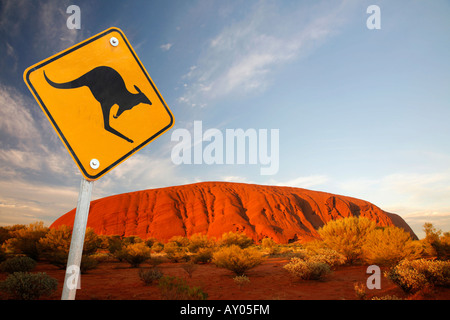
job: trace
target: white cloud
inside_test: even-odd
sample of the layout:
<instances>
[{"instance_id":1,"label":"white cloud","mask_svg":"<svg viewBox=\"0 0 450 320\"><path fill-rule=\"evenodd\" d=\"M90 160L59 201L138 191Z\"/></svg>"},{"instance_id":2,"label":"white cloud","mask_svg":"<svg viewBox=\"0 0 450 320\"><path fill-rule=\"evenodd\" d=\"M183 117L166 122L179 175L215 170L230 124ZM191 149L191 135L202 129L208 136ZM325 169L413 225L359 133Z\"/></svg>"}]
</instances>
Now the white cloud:
<instances>
[{"instance_id":1,"label":"white cloud","mask_svg":"<svg viewBox=\"0 0 450 320\"><path fill-rule=\"evenodd\" d=\"M62 50L79 42L84 38L83 29L68 29L66 23L66 22L70 15L65 11L70 4L66 4L56 1L57 2L50 1L39 5L39 10L36 16L38 19L39 26L38 27L40 31L39 34L41 39L45 39L46 45L47 47L54 48L59 51ZM87 16L88 6L84 5L81 9L81 17ZM83 17L81 21L83 27L83 25Z\"/></svg>"},{"instance_id":2,"label":"white cloud","mask_svg":"<svg viewBox=\"0 0 450 320\"><path fill-rule=\"evenodd\" d=\"M76 207L78 195L78 190L74 187L55 186L40 184L17 180L13 181L7 180L0 180L0 225L14 224L18 223L27 224L35 221L42 220L47 224L49 224L65 213Z\"/></svg>"},{"instance_id":3,"label":"white cloud","mask_svg":"<svg viewBox=\"0 0 450 320\"><path fill-rule=\"evenodd\" d=\"M379 199L378 201L388 206L401 206L419 209L429 209L450 207L450 199L448 196L450 193L450 172L439 172L437 173L400 173L388 175L377 179L359 179L351 180L339 183L339 188L351 194L364 195L370 196L373 199Z\"/></svg>"},{"instance_id":4,"label":"white cloud","mask_svg":"<svg viewBox=\"0 0 450 320\"><path fill-rule=\"evenodd\" d=\"M386 211L396 213L402 216L405 220L414 230L420 238L423 236L422 229L423 223L428 222L432 223L437 227L445 231L450 231L450 172L444 171L445 172L425 173L398 173L389 175L375 179L363 179L351 180L338 183L339 189L351 196L369 201Z\"/></svg>"},{"instance_id":5,"label":"white cloud","mask_svg":"<svg viewBox=\"0 0 450 320\"><path fill-rule=\"evenodd\" d=\"M153 188L166 187L174 185L178 185L190 182L178 172L179 168L171 162L170 157L153 156L149 156L145 154L136 154L119 165L97 182L94 184L93 194L97 197L102 197L120 192L129 192Z\"/></svg>"},{"instance_id":6,"label":"white cloud","mask_svg":"<svg viewBox=\"0 0 450 320\"><path fill-rule=\"evenodd\" d=\"M0 177L5 178L7 174L9 178L20 177L22 169L28 169L38 173L42 173L49 172L62 175L66 175L73 172L73 163L63 146L58 140L57 136L43 114L39 117L33 117L32 113L25 107L31 105L35 105L37 109L37 103L19 93L14 89L0 85L0 130L2 145L0 152Z\"/></svg>"},{"instance_id":7,"label":"white cloud","mask_svg":"<svg viewBox=\"0 0 450 320\"><path fill-rule=\"evenodd\" d=\"M0 131L3 134L7 134L21 140L23 139L27 140L34 139L39 136L34 120L30 112L25 108L26 102L22 95L18 93L15 89L10 88L0 85Z\"/></svg>"},{"instance_id":8,"label":"white cloud","mask_svg":"<svg viewBox=\"0 0 450 320\"><path fill-rule=\"evenodd\" d=\"M223 176L221 180L222 181L229 182L246 183L254 183L247 178L248 177L234 176Z\"/></svg>"},{"instance_id":9,"label":"white cloud","mask_svg":"<svg viewBox=\"0 0 450 320\"><path fill-rule=\"evenodd\" d=\"M166 43L168 44L164 44L159 47L164 51L169 51L173 45L172 43Z\"/></svg>"},{"instance_id":10,"label":"white cloud","mask_svg":"<svg viewBox=\"0 0 450 320\"><path fill-rule=\"evenodd\" d=\"M312 175L310 176L302 176L283 182L277 182L273 181L274 186L275 185L282 186L288 186L292 187L305 188L307 189L319 186L324 186L329 180L329 178L325 175Z\"/></svg>"},{"instance_id":11,"label":"white cloud","mask_svg":"<svg viewBox=\"0 0 450 320\"><path fill-rule=\"evenodd\" d=\"M329 5L321 16L317 16L306 23L300 19L306 15L299 8L294 12L279 12L277 7L263 1L258 3L244 19L222 29L220 33L211 40L205 54L199 57L198 64L190 70L183 78L187 84L187 88L184 94L178 100L191 105L205 105L216 99L232 95L265 90L270 83L272 72L286 63L303 55L312 48L319 44L335 31L341 23L341 6Z\"/></svg>"}]
</instances>

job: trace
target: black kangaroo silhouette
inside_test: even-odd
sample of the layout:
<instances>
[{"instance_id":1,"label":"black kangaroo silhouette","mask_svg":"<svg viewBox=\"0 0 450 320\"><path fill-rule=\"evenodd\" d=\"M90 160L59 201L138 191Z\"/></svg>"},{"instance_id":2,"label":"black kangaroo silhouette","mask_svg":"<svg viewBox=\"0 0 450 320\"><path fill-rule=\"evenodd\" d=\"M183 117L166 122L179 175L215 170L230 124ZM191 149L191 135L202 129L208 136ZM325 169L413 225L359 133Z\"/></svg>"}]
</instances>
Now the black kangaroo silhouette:
<instances>
[{"instance_id":1,"label":"black kangaroo silhouette","mask_svg":"<svg viewBox=\"0 0 450 320\"><path fill-rule=\"evenodd\" d=\"M110 112L112 108L116 103L119 107L116 115L112 116L117 119L123 112L131 109L141 103L152 105L151 101L141 91L135 84L134 87L138 92L137 94L132 93L127 90L124 80L117 71L110 67L104 66L99 66L86 73L75 80L63 83L56 83L50 80L46 75L44 70L44 76L47 82L56 89L72 89L87 86L96 100L100 103L103 115L104 125L104 129L133 144L133 141L116 130L111 127L109 123Z\"/></svg>"}]
</instances>

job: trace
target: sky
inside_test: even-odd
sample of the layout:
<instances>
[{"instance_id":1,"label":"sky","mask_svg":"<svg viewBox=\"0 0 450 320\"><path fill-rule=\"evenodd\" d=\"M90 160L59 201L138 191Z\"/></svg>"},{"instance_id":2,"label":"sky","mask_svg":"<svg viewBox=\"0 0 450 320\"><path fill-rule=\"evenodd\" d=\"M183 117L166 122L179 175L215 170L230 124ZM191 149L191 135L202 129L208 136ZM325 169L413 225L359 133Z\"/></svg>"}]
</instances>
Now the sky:
<instances>
[{"instance_id":1,"label":"sky","mask_svg":"<svg viewBox=\"0 0 450 320\"><path fill-rule=\"evenodd\" d=\"M124 32L175 117L174 127L94 183L92 199L139 190L208 181L228 181L298 187L355 197L371 202L386 211L399 214L422 239L422 225L427 222L444 231L450 231L450 18L450 2L446 0L421 1L383 0L358 1L244 0L217 1L209 0L50 1L0 0L0 225L27 224L42 220L47 225L76 206L82 175L23 81L23 72L28 67L110 27L118 27ZM238 129L251 130L261 142L265 131L268 136L267 145L247 145L244 163L211 163L202 159L201 163L174 161L181 140L175 133L192 134L191 150L205 150L211 142L223 137L223 159L226 159L226 131ZM80 29L69 29L66 22L74 13L65 11L71 4L80 7ZM201 123L202 132L216 132L214 139L193 140L196 124ZM261 147L266 148L276 166L269 174L261 174L266 164ZM367 10L370 5L379 6L379 16ZM256 164L248 159L256 149ZM378 21L380 28L368 28Z\"/></svg>"}]
</instances>

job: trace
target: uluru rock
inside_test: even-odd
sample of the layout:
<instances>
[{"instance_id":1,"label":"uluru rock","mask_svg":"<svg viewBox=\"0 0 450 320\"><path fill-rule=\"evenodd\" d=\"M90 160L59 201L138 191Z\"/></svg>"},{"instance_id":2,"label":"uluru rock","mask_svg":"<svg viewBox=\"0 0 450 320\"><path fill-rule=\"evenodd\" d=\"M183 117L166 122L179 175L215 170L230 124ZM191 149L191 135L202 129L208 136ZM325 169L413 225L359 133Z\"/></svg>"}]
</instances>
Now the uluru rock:
<instances>
[{"instance_id":1,"label":"uluru rock","mask_svg":"<svg viewBox=\"0 0 450 320\"><path fill-rule=\"evenodd\" d=\"M87 226L93 228L97 234L126 236L135 235L144 239L152 237L162 241L168 241L171 237L179 235L189 237L197 232L219 239L224 232L235 231L243 232L256 241L268 237L279 243L287 243L295 241L308 241L319 237L317 230L329 221L345 217L358 216L367 217L381 226L398 226L409 232L415 240L417 237L405 221L398 215L386 212L366 201L350 197L299 188L223 182L203 182L193 184L146 190L116 195L92 201ZM50 227L53 228L62 225L73 226L75 208L55 221Z\"/></svg>"}]
</instances>

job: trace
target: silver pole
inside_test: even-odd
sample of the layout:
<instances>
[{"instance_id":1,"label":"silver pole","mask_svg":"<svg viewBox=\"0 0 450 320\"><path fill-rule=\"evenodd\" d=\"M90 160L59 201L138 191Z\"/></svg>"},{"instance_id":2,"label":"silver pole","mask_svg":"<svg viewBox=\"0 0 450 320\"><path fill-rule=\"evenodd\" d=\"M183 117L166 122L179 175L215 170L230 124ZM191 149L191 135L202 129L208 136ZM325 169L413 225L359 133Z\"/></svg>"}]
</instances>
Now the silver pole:
<instances>
[{"instance_id":1,"label":"silver pole","mask_svg":"<svg viewBox=\"0 0 450 320\"><path fill-rule=\"evenodd\" d=\"M82 177L75 218L74 221L71 241L63 289L61 300L75 300L76 291L79 287L80 267L83 249L86 228L89 212L90 203L93 184L93 181L89 181Z\"/></svg>"}]
</instances>

